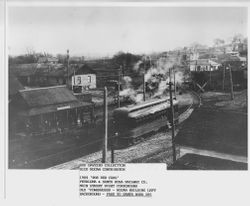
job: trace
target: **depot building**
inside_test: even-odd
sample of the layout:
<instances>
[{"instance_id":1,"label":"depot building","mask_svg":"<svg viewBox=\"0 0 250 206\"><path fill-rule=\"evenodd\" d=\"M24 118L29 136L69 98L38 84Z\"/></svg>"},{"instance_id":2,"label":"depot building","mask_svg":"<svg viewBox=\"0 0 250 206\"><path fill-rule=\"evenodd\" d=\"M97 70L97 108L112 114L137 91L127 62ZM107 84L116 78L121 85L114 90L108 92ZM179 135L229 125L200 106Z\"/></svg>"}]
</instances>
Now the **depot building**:
<instances>
[{"instance_id":1,"label":"depot building","mask_svg":"<svg viewBox=\"0 0 250 206\"><path fill-rule=\"evenodd\" d=\"M39 132L43 132L55 130L61 130L81 125L84 123L91 123L93 120L93 102L87 102L79 101L65 85L63 86L48 87L31 89L20 90L17 96L11 105L15 110L14 118L10 118L10 121L14 121L9 125L15 125L15 129L20 130L25 130L32 133Z\"/></svg>"}]
</instances>

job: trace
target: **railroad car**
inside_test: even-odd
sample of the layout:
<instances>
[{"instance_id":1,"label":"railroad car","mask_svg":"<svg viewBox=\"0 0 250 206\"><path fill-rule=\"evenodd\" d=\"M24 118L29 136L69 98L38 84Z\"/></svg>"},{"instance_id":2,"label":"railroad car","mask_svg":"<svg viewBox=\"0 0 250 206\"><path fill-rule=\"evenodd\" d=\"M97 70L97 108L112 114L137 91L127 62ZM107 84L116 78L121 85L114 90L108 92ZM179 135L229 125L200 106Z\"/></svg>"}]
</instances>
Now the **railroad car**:
<instances>
[{"instance_id":1,"label":"railroad car","mask_svg":"<svg viewBox=\"0 0 250 206\"><path fill-rule=\"evenodd\" d=\"M113 113L114 120L118 138L119 143L126 144L130 145L135 143L145 137L148 133L156 132L161 129L167 128L167 126L170 126L171 115L172 115L171 111L169 98L162 99L154 99L141 103L115 109ZM178 102L175 98L173 101L174 109L174 118L177 122L178 118Z\"/></svg>"}]
</instances>

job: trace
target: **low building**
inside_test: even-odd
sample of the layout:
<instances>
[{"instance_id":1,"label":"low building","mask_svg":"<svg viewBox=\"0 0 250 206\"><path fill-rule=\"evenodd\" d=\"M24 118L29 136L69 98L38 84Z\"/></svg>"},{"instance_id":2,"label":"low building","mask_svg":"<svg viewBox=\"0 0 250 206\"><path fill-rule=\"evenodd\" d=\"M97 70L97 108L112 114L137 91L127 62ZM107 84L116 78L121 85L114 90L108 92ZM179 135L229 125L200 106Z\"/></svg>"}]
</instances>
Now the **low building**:
<instances>
[{"instance_id":1,"label":"low building","mask_svg":"<svg viewBox=\"0 0 250 206\"><path fill-rule=\"evenodd\" d=\"M201 71L214 71L219 69L219 67L221 64L216 62L209 59L197 59L199 60L190 61L190 71L200 72Z\"/></svg>"},{"instance_id":2,"label":"low building","mask_svg":"<svg viewBox=\"0 0 250 206\"><path fill-rule=\"evenodd\" d=\"M39 57L38 62L38 64L57 64L59 60L55 57Z\"/></svg>"},{"instance_id":3,"label":"low building","mask_svg":"<svg viewBox=\"0 0 250 206\"><path fill-rule=\"evenodd\" d=\"M89 67L88 65L84 64L75 71L70 75L71 81L72 89L74 92L75 93L81 93L87 90L96 88L96 72Z\"/></svg>"},{"instance_id":4,"label":"low building","mask_svg":"<svg viewBox=\"0 0 250 206\"><path fill-rule=\"evenodd\" d=\"M91 123L93 120L93 103L89 102L84 102L80 101L73 95L71 91L64 86L58 86L54 87L48 87L32 89L20 90L17 98L13 101L12 106L17 112L15 117L11 117L12 121L15 121L16 129L18 131L24 131L28 133L39 133L51 131L59 131L76 126L80 124L81 125L87 122Z\"/></svg>"}]
</instances>

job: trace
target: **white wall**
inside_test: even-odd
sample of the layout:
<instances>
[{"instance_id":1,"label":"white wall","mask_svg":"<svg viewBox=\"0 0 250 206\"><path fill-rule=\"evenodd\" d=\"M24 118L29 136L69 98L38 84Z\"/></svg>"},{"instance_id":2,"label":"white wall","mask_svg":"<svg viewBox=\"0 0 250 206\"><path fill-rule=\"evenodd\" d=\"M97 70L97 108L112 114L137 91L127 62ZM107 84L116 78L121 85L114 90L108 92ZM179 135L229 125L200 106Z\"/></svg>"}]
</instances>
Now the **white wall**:
<instances>
[{"instance_id":1,"label":"white wall","mask_svg":"<svg viewBox=\"0 0 250 206\"><path fill-rule=\"evenodd\" d=\"M94 74L81 74L83 75L78 75L72 76L72 85L75 86L90 87L88 88L92 89L96 88L96 75ZM89 81L90 80L92 81Z\"/></svg>"}]
</instances>

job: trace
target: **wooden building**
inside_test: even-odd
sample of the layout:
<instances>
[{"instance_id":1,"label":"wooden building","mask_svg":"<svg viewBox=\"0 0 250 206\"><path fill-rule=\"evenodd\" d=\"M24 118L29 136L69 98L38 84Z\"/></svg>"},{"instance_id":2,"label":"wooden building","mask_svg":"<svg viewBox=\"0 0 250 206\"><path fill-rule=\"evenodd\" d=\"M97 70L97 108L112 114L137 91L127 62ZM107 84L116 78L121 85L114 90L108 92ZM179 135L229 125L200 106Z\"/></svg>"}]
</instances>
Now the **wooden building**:
<instances>
[{"instance_id":1,"label":"wooden building","mask_svg":"<svg viewBox=\"0 0 250 206\"><path fill-rule=\"evenodd\" d=\"M12 108L15 108L17 112L15 120L13 120L17 122L17 130L24 131L31 133L40 133L52 131L61 131L67 128L73 128L71 127L81 126L86 123L92 123L93 119L93 103L89 102L81 102L73 95L71 91L64 86L57 86L55 87L48 87L32 89L24 90L20 90L18 96L12 104Z\"/></svg>"}]
</instances>

